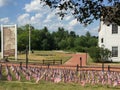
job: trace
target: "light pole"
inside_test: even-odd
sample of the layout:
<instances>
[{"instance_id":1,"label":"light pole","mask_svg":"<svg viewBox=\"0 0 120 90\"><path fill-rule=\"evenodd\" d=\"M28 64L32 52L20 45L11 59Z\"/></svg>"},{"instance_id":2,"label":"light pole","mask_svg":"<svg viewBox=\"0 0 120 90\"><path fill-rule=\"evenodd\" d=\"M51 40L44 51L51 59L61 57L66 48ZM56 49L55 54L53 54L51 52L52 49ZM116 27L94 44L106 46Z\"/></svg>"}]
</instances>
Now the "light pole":
<instances>
[{"instance_id":1,"label":"light pole","mask_svg":"<svg viewBox=\"0 0 120 90\"><path fill-rule=\"evenodd\" d=\"M29 56L31 52L31 32L30 23L29 25Z\"/></svg>"}]
</instances>

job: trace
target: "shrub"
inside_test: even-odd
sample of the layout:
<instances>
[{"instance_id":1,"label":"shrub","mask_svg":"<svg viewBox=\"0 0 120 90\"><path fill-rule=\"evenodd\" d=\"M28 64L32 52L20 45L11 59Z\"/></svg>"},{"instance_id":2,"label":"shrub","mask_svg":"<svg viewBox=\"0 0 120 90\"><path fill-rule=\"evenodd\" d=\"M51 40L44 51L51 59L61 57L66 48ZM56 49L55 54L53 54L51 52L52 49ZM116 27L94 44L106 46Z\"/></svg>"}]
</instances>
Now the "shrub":
<instances>
[{"instance_id":1,"label":"shrub","mask_svg":"<svg viewBox=\"0 0 120 90\"><path fill-rule=\"evenodd\" d=\"M105 48L104 50L104 48L96 47L92 47L88 49L88 52L89 54L92 58L94 62L104 62L108 61L108 60L111 56L111 51Z\"/></svg>"}]
</instances>

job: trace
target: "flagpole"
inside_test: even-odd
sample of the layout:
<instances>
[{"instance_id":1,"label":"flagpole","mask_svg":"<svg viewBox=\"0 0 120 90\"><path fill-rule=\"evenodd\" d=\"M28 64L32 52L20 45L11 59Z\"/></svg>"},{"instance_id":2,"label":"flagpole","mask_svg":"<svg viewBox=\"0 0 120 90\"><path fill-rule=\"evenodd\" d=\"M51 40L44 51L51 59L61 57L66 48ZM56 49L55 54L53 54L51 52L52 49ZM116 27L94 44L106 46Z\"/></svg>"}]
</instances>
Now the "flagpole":
<instances>
[{"instance_id":1,"label":"flagpole","mask_svg":"<svg viewBox=\"0 0 120 90\"><path fill-rule=\"evenodd\" d=\"M31 48L31 35L30 24L29 25L29 54L30 56Z\"/></svg>"}]
</instances>

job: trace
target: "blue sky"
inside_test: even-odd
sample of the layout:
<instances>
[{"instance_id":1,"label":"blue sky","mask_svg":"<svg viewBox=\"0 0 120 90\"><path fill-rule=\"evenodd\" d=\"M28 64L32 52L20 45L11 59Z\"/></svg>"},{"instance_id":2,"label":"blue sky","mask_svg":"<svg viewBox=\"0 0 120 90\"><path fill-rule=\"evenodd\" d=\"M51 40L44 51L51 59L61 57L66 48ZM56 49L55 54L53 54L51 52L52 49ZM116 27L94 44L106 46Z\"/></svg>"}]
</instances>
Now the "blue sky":
<instances>
[{"instance_id":1,"label":"blue sky","mask_svg":"<svg viewBox=\"0 0 120 90\"><path fill-rule=\"evenodd\" d=\"M83 35L88 31L93 35L98 36L99 20L97 21L95 21L91 24L86 27L85 27L81 24L75 19L74 19L72 15L67 15L62 21L59 16L55 15L55 12L57 12L57 10L52 10L48 8L50 7L45 6L44 8L43 6L39 4L39 0L0 0L0 24L17 24L19 26L27 24L31 24L32 25L36 28L40 29L44 27L45 26L47 26L49 31L51 32L53 31L57 31L58 27L64 27L65 29L66 30L71 31L75 31L77 35Z\"/></svg>"}]
</instances>

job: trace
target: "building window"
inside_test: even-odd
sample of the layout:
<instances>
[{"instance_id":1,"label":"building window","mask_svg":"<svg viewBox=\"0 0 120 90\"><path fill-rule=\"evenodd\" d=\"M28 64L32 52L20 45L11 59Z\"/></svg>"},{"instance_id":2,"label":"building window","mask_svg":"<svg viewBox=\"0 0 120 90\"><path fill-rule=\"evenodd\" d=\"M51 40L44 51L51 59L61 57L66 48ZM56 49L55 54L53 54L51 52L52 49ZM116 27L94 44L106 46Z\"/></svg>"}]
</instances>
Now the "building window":
<instances>
[{"instance_id":1,"label":"building window","mask_svg":"<svg viewBox=\"0 0 120 90\"><path fill-rule=\"evenodd\" d=\"M112 24L112 34L117 34L118 32L118 28L117 24Z\"/></svg>"},{"instance_id":2,"label":"building window","mask_svg":"<svg viewBox=\"0 0 120 90\"><path fill-rule=\"evenodd\" d=\"M101 37L101 43L105 42L104 41L103 37L102 39Z\"/></svg>"},{"instance_id":3,"label":"building window","mask_svg":"<svg viewBox=\"0 0 120 90\"><path fill-rule=\"evenodd\" d=\"M118 57L118 47L112 47L112 57Z\"/></svg>"}]
</instances>

